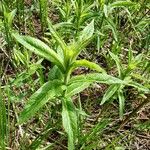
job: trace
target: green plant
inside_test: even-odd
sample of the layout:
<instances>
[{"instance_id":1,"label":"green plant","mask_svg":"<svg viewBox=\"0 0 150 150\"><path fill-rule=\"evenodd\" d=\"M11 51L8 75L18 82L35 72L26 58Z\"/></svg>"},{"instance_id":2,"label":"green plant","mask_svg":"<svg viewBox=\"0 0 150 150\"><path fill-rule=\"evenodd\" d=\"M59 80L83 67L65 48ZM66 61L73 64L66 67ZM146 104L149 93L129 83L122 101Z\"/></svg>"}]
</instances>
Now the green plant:
<instances>
[{"instance_id":1,"label":"green plant","mask_svg":"<svg viewBox=\"0 0 150 150\"><path fill-rule=\"evenodd\" d=\"M18 25L20 26L19 30L20 28L21 30L21 25L25 32L25 28L24 27L26 26L22 25L25 23L25 9L24 2L25 4L24 0L16 0L17 16L18 18Z\"/></svg>"},{"instance_id":2,"label":"green plant","mask_svg":"<svg viewBox=\"0 0 150 150\"><path fill-rule=\"evenodd\" d=\"M119 101L119 114L121 119L123 118L123 114L125 106L125 99L126 99L124 95L125 89L125 87L130 86L136 88L140 91L147 93L149 92L149 89L145 86L144 86L136 81L132 79L134 75L134 70L141 64L142 60L142 54L140 54L134 57L131 49L129 49L128 56L128 62L126 67L121 61L118 56L109 51L109 53L111 57L115 62L117 67L118 74L118 78L119 78L125 82L127 83L123 85L121 85L115 84L110 86L107 90L102 99L101 104L103 104L107 101L111 101L113 97L117 98Z\"/></svg>"},{"instance_id":3,"label":"green plant","mask_svg":"<svg viewBox=\"0 0 150 150\"><path fill-rule=\"evenodd\" d=\"M16 12L16 9L15 9L12 11L10 13L5 4L6 3L2 3L2 11L4 19L3 18L3 23L5 35L5 37L7 44L7 48L9 51L6 51L10 54L10 49L11 51L12 45L12 39L10 31L12 30L12 26L13 20L15 16Z\"/></svg>"},{"instance_id":4,"label":"green plant","mask_svg":"<svg viewBox=\"0 0 150 150\"><path fill-rule=\"evenodd\" d=\"M62 118L63 126L68 135L68 149L71 150L75 149L75 145L77 141L78 136L78 117L81 112L75 106L71 98L74 95L82 91L93 83L95 82L99 83L112 84L123 84L125 83L121 80L107 74L104 69L103 69L98 65L85 59L81 60L77 60L78 56L81 52L89 43L93 39L94 27L94 21L87 25L80 34L77 41L72 43L66 44L56 31L50 21L48 19L48 24L51 35L56 41L59 45L59 48L55 51L53 50L47 45L43 42L39 40L29 36L21 36L17 33L12 34L15 39L25 47L31 51L43 57L54 64L53 70L49 76L49 81L43 84L42 87L33 94L28 101L24 109L21 113L19 119L19 124L23 123L29 119L44 105L51 99L57 99L61 100L62 106ZM75 68L79 67L81 66L87 67L93 70L95 70L100 73L92 73L85 75L79 75L71 78L71 74Z\"/></svg>"},{"instance_id":5,"label":"green plant","mask_svg":"<svg viewBox=\"0 0 150 150\"><path fill-rule=\"evenodd\" d=\"M46 20L48 16L48 0L39 0L40 14L41 26L42 32L44 32L47 22Z\"/></svg>"},{"instance_id":6,"label":"green plant","mask_svg":"<svg viewBox=\"0 0 150 150\"><path fill-rule=\"evenodd\" d=\"M8 121L7 123L8 119L7 121L8 117L7 119L6 109L5 102L2 94L1 81L0 79L0 149L1 149L5 150L6 148L7 141L8 137L7 138L8 135L8 131L7 133L8 130L7 125Z\"/></svg>"}]
</instances>

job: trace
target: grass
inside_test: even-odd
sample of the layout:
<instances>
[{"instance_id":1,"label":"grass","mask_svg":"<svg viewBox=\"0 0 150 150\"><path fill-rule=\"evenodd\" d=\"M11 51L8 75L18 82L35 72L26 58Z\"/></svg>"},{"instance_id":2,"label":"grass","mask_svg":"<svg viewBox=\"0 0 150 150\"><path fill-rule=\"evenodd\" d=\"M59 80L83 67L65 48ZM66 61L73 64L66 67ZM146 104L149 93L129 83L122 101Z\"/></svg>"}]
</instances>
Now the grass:
<instances>
[{"instance_id":1,"label":"grass","mask_svg":"<svg viewBox=\"0 0 150 150\"><path fill-rule=\"evenodd\" d=\"M149 149L149 109L150 104L149 100L150 92L150 46L149 30L150 22L150 17L149 12L150 4L148 0L117 1L113 0L109 0L105 1L99 0L94 1L90 0L69 0L65 1L55 0L51 1L43 0L37 0L33 1L27 0L16 1L1 0L0 5L0 65L1 69L0 94L0 149L38 149L42 150L55 149L78 149L82 150L91 149L103 149L107 150L112 149Z\"/></svg>"}]
</instances>

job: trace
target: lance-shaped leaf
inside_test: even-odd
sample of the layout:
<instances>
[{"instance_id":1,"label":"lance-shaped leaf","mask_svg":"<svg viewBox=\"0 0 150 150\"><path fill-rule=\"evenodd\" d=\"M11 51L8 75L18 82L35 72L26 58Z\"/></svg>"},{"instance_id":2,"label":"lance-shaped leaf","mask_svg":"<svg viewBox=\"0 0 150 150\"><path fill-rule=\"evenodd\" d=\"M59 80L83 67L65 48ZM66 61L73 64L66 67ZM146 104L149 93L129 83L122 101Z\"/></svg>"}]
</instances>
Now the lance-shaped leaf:
<instances>
[{"instance_id":1,"label":"lance-shaped leaf","mask_svg":"<svg viewBox=\"0 0 150 150\"><path fill-rule=\"evenodd\" d=\"M108 88L103 97L101 102L101 106L103 104L111 98L114 98L112 96L115 94L118 89L119 89L120 85L116 84L115 84L113 85L112 85Z\"/></svg>"},{"instance_id":2,"label":"lance-shaped leaf","mask_svg":"<svg viewBox=\"0 0 150 150\"><path fill-rule=\"evenodd\" d=\"M91 73L87 75L79 75L71 78L69 82L69 84L80 82L88 82L92 83L95 82L99 83L112 84L127 84L126 82L117 78L112 76L105 73Z\"/></svg>"},{"instance_id":3,"label":"lance-shaped leaf","mask_svg":"<svg viewBox=\"0 0 150 150\"><path fill-rule=\"evenodd\" d=\"M95 82L99 83L112 84L116 86L116 83L118 87L118 85L127 84L126 82L119 79L106 74L106 73L101 74L99 73L90 73L92 74L84 75L79 75L71 78L68 84L66 92L66 97L70 97L74 95L75 94L79 93L90 86L91 84Z\"/></svg>"},{"instance_id":4,"label":"lance-shaped leaf","mask_svg":"<svg viewBox=\"0 0 150 150\"><path fill-rule=\"evenodd\" d=\"M66 93L66 97L70 97L78 93L79 93L90 86L91 82L75 82L71 84L67 87Z\"/></svg>"},{"instance_id":5,"label":"lance-shaped leaf","mask_svg":"<svg viewBox=\"0 0 150 150\"><path fill-rule=\"evenodd\" d=\"M94 37L93 35L94 31L94 20L84 28L80 35L78 40L72 47L74 50L73 59L77 59L76 58L78 55L83 49L84 48L85 48Z\"/></svg>"},{"instance_id":6,"label":"lance-shaped leaf","mask_svg":"<svg viewBox=\"0 0 150 150\"><path fill-rule=\"evenodd\" d=\"M33 64L31 64L28 69L29 70L24 70L23 72L18 75L16 75L16 79L12 80L11 84L14 85L24 84L23 83L23 81L27 79L33 75L39 68L42 68L42 65L40 64L42 60L41 60Z\"/></svg>"},{"instance_id":7,"label":"lance-shaped leaf","mask_svg":"<svg viewBox=\"0 0 150 150\"><path fill-rule=\"evenodd\" d=\"M78 67L83 67L81 66L89 68L93 70L95 70L99 72L104 72L105 74L105 70L95 63L91 62L87 60L83 59L84 60L79 60L75 61L72 65L72 70Z\"/></svg>"},{"instance_id":8,"label":"lance-shaped leaf","mask_svg":"<svg viewBox=\"0 0 150 150\"><path fill-rule=\"evenodd\" d=\"M54 81L50 81L46 83L31 96L28 101L27 104L26 104L24 109L21 113L19 117L19 124L20 124L26 121L32 117L41 107L49 101L49 100L61 95L65 87L63 86L61 81L57 80L52 80Z\"/></svg>"},{"instance_id":9,"label":"lance-shaped leaf","mask_svg":"<svg viewBox=\"0 0 150 150\"><path fill-rule=\"evenodd\" d=\"M67 49L68 49L66 44L57 32L54 28L52 24L48 18L47 22L48 20L48 26L52 36L59 44L63 51L64 55L65 58L67 51Z\"/></svg>"},{"instance_id":10,"label":"lance-shaped leaf","mask_svg":"<svg viewBox=\"0 0 150 150\"><path fill-rule=\"evenodd\" d=\"M7 19L9 27L11 27L13 22L13 20L16 14L17 10L15 9L9 13L7 13L5 17L7 17Z\"/></svg>"},{"instance_id":11,"label":"lance-shaped leaf","mask_svg":"<svg viewBox=\"0 0 150 150\"><path fill-rule=\"evenodd\" d=\"M65 70L62 58L54 51L47 45L45 43L38 39L28 36L20 36L19 34L15 33L11 34L15 37L15 39L25 47L36 54L41 56L54 63L55 64L63 71Z\"/></svg>"},{"instance_id":12,"label":"lance-shaped leaf","mask_svg":"<svg viewBox=\"0 0 150 150\"><path fill-rule=\"evenodd\" d=\"M138 83L134 81L130 81L132 82L129 82L128 86L131 86L137 88L137 89L146 93L150 93L150 89L145 86L143 86L143 85Z\"/></svg>"},{"instance_id":13,"label":"lance-shaped leaf","mask_svg":"<svg viewBox=\"0 0 150 150\"><path fill-rule=\"evenodd\" d=\"M123 91L121 90L118 91L119 105L119 114L121 119L123 119L123 115L125 104L125 98L123 94Z\"/></svg>"},{"instance_id":14,"label":"lance-shaped leaf","mask_svg":"<svg viewBox=\"0 0 150 150\"><path fill-rule=\"evenodd\" d=\"M71 46L70 47L72 48L70 48L72 52L72 60L74 61L81 52L83 49L84 51L84 49L92 40L93 39L95 38L95 35L93 36L88 39L84 41L78 41L74 44Z\"/></svg>"},{"instance_id":15,"label":"lance-shaped leaf","mask_svg":"<svg viewBox=\"0 0 150 150\"><path fill-rule=\"evenodd\" d=\"M122 76L123 69L120 61L118 56L109 51L109 53L112 58L115 62L116 63L119 75L119 77L123 77Z\"/></svg>"},{"instance_id":16,"label":"lance-shaped leaf","mask_svg":"<svg viewBox=\"0 0 150 150\"><path fill-rule=\"evenodd\" d=\"M111 29L115 40L118 41L118 37L117 33L118 35L117 31L116 26L112 20L108 17L107 19L106 17L106 19L108 25L104 27Z\"/></svg>"},{"instance_id":17,"label":"lance-shaped leaf","mask_svg":"<svg viewBox=\"0 0 150 150\"><path fill-rule=\"evenodd\" d=\"M136 5L136 3L129 1L118 1L114 2L108 6L112 9L112 8L123 7L130 7Z\"/></svg>"},{"instance_id":18,"label":"lance-shaped leaf","mask_svg":"<svg viewBox=\"0 0 150 150\"><path fill-rule=\"evenodd\" d=\"M77 135L77 115L75 107L71 99L72 98L63 98L62 105L62 114L63 126L68 135L68 149L70 150L74 150L75 148L74 146Z\"/></svg>"},{"instance_id":19,"label":"lance-shaped leaf","mask_svg":"<svg viewBox=\"0 0 150 150\"><path fill-rule=\"evenodd\" d=\"M84 39L84 41L90 38L90 36L91 38L94 32L94 20L92 20L91 23L90 23L84 28L79 37L79 41L83 41Z\"/></svg>"}]
</instances>

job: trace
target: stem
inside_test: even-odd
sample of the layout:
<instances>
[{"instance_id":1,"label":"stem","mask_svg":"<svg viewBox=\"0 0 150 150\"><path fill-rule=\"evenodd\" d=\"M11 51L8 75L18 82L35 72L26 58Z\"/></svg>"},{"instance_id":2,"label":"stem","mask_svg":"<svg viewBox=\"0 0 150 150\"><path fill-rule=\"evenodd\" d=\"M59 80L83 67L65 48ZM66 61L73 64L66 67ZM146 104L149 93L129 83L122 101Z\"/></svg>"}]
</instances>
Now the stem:
<instances>
[{"instance_id":1,"label":"stem","mask_svg":"<svg viewBox=\"0 0 150 150\"><path fill-rule=\"evenodd\" d=\"M69 68L65 74L64 80L64 84L67 85L70 78L70 73L71 75L70 70Z\"/></svg>"},{"instance_id":2,"label":"stem","mask_svg":"<svg viewBox=\"0 0 150 150\"><path fill-rule=\"evenodd\" d=\"M40 14L41 25L41 29L44 35L44 30L45 30L47 23L46 25L46 20L48 16L48 0L39 0Z\"/></svg>"}]
</instances>

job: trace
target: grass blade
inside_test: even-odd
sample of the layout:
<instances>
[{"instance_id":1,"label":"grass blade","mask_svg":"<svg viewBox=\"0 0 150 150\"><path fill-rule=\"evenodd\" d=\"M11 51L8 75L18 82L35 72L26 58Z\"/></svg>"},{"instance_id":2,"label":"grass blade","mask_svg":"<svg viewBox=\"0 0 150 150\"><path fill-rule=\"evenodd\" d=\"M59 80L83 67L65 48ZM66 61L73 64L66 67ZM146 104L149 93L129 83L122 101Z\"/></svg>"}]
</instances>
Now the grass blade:
<instances>
[{"instance_id":1,"label":"grass blade","mask_svg":"<svg viewBox=\"0 0 150 150\"><path fill-rule=\"evenodd\" d=\"M5 103L3 98L2 95L1 86L1 82L0 85L0 149L6 150L4 149L6 149L5 145L6 147L5 143L6 144L7 128L7 118L6 113L7 115L6 110Z\"/></svg>"},{"instance_id":2,"label":"grass blade","mask_svg":"<svg viewBox=\"0 0 150 150\"><path fill-rule=\"evenodd\" d=\"M121 119L123 119L123 115L125 103L125 98L123 94L123 91L121 90L119 91L118 91L119 105L119 114Z\"/></svg>"}]
</instances>

